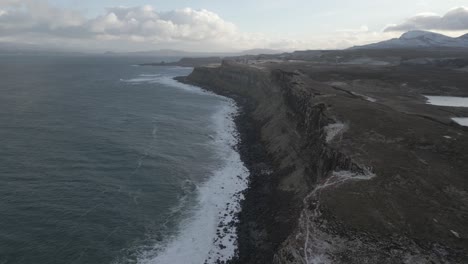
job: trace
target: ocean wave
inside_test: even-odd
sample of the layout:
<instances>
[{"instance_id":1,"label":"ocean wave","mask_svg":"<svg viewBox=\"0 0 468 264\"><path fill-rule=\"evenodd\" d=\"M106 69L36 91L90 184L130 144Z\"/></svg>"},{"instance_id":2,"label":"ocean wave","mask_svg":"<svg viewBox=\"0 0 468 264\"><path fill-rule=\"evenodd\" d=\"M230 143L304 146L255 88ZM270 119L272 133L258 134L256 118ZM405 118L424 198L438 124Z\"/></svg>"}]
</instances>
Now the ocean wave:
<instances>
[{"instance_id":1,"label":"ocean wave","mask_svg":"<svg viewBox=\"0 0 468 264\"><path fill-rule=\"evenodd\" d=\"M147 250L138 257L138 263L145 264L163 264L167 263L182 264L217 263L216 261L225 261L231 259L235 254L237 247L236 216L240 210L240 201L244 198L242 193L248 186L247 180L249 173L241 160L236 148L238 137L233 119L238 110L234 101L223 97L225 101L212 117L216 132L213 138L212 142L221 164L212 174L206 182L196 185L196 206L191 209L189 216L182 220L178 226L178 230L176 234L160 243L156 244L152 249ZM167 76L156 76L149 82L157 82L193 92L201 92L208 94L200 88L180 83Z\"/></svg>"},{"instance_id":2,"label":"ocean wave","mask_svg":"<svg viewBox=\"0 0 468 264\"><path fill-rule=\"evenodd\" d=\"M121 79L120 81L130 84L136 85L143 84L160 84L183 90L194 93L218 96L210 92L206 91L201 88L191 85L182 83L175 80L174 77L181 75L183 75L183 73L180 69L176 69L176 71L173 71L169 74L140 74L138 77L129 79Z\"/></svg>"}]
</instances>

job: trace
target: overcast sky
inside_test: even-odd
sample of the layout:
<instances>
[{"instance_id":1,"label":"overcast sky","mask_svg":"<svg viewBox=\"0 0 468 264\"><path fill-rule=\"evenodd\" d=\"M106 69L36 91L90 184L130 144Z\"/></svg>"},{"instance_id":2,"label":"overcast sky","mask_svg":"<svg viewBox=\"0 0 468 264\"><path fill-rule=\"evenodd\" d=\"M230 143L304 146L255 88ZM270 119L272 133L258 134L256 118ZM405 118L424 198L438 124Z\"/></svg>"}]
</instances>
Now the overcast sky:
<instances>
[{"instance_id":1,"label":"overcast sky","mask_svg":"<svg viewBox=\"0 0 468 264\"><path fill-rule=\"evenodd\" d=\"M416 29L436 31L455 36L468 33L468 7L467 0L277 0L190 0L174 0L168 1L148 0L0 0L0 42L14 42L65 47L84 50L92 49L122 51L165 49L181 49L193 51L228 51L258 48L266 48L287 50L302 49L327 49L342 48L374 42L398 36L403 32Z\"/></svg>"}]
</instances>

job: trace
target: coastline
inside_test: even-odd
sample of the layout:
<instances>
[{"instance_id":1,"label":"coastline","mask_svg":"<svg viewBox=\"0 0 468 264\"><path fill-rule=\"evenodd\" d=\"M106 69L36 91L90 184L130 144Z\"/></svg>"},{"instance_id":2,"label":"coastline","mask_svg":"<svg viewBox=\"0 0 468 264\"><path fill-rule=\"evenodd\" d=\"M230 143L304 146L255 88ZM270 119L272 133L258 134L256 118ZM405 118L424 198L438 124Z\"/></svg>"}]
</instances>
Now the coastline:
<instances>
[{"instance_id":1,"label":"coastline","mask_svg":"<svg viewBox=\"0 0 468 264\"><path fill-rule=\"evenodd\" d=\"M416 263L440 262L461 263L468 258L464 250L466 243L464 237L463 202L465 198L453 183L465 184L464 174L466 166L456 161L466 158L465 146L467 142L464 127L456 126L447 117L447 112L425 105L420 95L436 89L419 85L414 79L436 77L426 70L405 67L369 69L365 67L326 65L311 65L301 62L294 63L250 65L224 60L220 67L197 67L192 74L179 80L234 99L242 111L236 122L242 140L239 149L243 160L252 173L239 218L239 244L238 257L230 263L310 263L316 261L323 263L405 263L410 260ZM450 216L444 215L445 206L439 203L443 199L456 211ZM460 144L447 146L447 136ZM357 74L366 81L355 81ZM410 81L413 89L406 89ZM409 199L414 200L411 204L405 203ZM387 248L394 248L390 255Z\"/></svg>"},{"instance_id":2,"label":"coastline","mask_svg":"<svg viewBox=\"0 0 468 264\"><path fill-rule=\"evenodd\" d=\"M231 260L227 262L218 261L217 263L239 264L248 263L273 263L274 256L281 244L291 233L297 224L296 218L290 215L299 215L300 211L297 205L300 203L293 193L279 192L277 187L283 174L288 172L277 171L272 157L267 154L266 145L261 139L261 125L253 119L254 111L257 106L255 102L250 98L227 91L223 91L212 89L208 86L193 83L187 80L187 75L173 78L182 83L193 85L214 93L234 100L238 108L238 112L234 119L239 138L236 148L244 164L250 172L247 189L243 192L244 198L241 202L241 210L237 217L237 226L238 246L236 256ZM281 221L274 220L281 219Z\"/></svg>"},{"instance_id":3,"label":"coastline","mask_svg":"<svg viewBox=\"0 0 468 264\"><path fill-rule=\"evenodd\" d=\"M289 226L281 225L274 220L278 217L280 212L287 212L289 208L295 208L289 206L289 202L293 202L293 196L276 192L276 187L279 183L280 173L276 171L272 158L268 156L265 145L260 138L260 129L258 123L253 120L254 103L245 98L230 94L229 97L235 100L240 110L235 120L236 125L240 138L237 148L243 162L250 172L248 188L244 191L244 198L241 203L241 210L238 216L238 252L237 256L227 263L233 264L254 263L273 263L273 257L281 244L287 237L294 226L294 222Z\"/></svg>"},{"instance_id":4,"label":"coastline","mask_svg":"<svg viewBox=\"0 0 468 264\"><path fill-rule=\"evenodd\" d=\"M183 219L177 224L178 228L177 234L171 237L156 247L157 249L141 255L138 263L204 263L208 264L217 263L224 263L236 255L237 247L237 216L240 209L240 202L243 198L243 193L247 186L248 171L243 162L238 151L239 134L236 127L235 118L238 114L239 110L235 101L230 98L217 95L197 87L173 80L174 76L158 76L153 79L143 81L162 83L174 88L183 90L198 94L204 97L215 98L219 103L210 114L211 123L215 133L207 135L210 139L213 148L220 163L210 170L211 176L208 180L198 185L192 190L196 192L196 205L191 212L189 217Z\"/></svg>"}]
</instances>

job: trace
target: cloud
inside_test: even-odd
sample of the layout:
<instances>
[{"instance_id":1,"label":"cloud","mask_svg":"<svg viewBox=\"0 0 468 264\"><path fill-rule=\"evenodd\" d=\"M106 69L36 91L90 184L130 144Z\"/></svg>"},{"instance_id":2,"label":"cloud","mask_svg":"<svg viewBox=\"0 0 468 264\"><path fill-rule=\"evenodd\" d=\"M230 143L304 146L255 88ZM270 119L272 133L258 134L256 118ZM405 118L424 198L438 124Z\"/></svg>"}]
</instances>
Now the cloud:
<instances>
[{"instance_id":1,"label":"cloud","mask_svg":"<svg viewBox=\"0 0 468 264\"><path fill-rule=\"evenodd\" d=\"M14 0L1 0L0 5L0 36L3 37L10 35L14 35L28 33L54 33L59 34L69 29L78 27L84 23L85 19L78 12L70 10L64 10L49 6L47 3L39 1L29 0L20 1Z\"/></svg>"},{"instance_id":2,"label":"cloud","mask_svg":"<svg viewBox=\"0 0 468 264\"><path fill-rule=\"evenodd\" d=\"M102 14L92 17L87 17L80 11L60 8L51 5L45 0L0 0L0 41L8 40L12 42L25 43L78 50L107 50L120 51L162 49L181 49L193 51L231 51L261 48L287 50L322 49L330 49L345 48L355 45L360 45L382 40L388 37L394 33L371 32L366 25L359 28L338 30L324 35L309 35L305 34L293 37L272 36L263 34L243 32L232 23L225 20L216 13L203 9L198 10L190 8L179 9L165 12L160 11L149 5L132 7L114 7L106 9Z\"/></svg>"},{"instance_id":3,"label":"cloud","mask_svg":"<svg viewBox=\"0 0 468 264\"><path fill-rule=\"evenodd\" d=\"M183 41L218 41L232 37L237 34L237 30L234 24L225 21L216 14L207 10L196 10L188 8L166 12L158 12L150 6L128 8L124 7L110 8L105 15L89 20L84 27L91 33L98 35L105 35L118 38L131 38L148 41L156 43L160 42Z\"/></svg>"},{"instance_id":4,"label":"cloud","mask_svg":"<svg viewBox=\"0 0 468 264\"><path fill-rule=\"evenodd\" d=\"M226 21L216 14L205 9L197 10L189 8L180 9L167 12L159 12L151 6L131 7L116 7L107 9L105 14L92 18L86 18L77 11L65 10L50 6L47 2L35 0L18 1L14 0L0 0L0 37L15 36L25 38L25 36L42 36L56 38L102 40L119 40L133 42L147 42L152 44L182 42L196 42L208 44L225 44L242 41L246 36L240 33L234 24Z\"/></svg>"},{"instance_id":5,"label":"cloud","mask_svg":"<svg viewBox=\"0 0 468 264\"><path fill-rule=\"evenodd\" d=\"M399 31L400 32L404 31L417 30L429 30L452 31L457 31L468 30L468 8L463 7L459 7L451 10L443 16L431 13L427 13L419 14L408 19L404 22L400 24L388 26L384 31L387 32Z\"/></svg>"}]
</instances>

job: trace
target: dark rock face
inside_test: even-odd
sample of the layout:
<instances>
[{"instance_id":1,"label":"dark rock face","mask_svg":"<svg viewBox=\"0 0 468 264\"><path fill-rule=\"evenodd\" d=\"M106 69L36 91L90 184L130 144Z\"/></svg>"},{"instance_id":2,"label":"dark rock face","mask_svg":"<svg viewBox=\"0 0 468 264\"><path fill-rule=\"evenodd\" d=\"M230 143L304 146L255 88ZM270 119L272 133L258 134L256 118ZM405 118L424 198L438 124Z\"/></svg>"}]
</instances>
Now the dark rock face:
<instances>
[{"instance_id":1,"label":"dark rock face","mask_svg":"<svg viewBox=\"0 0 468 264\"><path fill-rule=\"evenodd\" d=\"M225 64L220 68L196 68L186 81L208 89L217 93L234 98L241 107L242 111L237 120L238 128L241 135L240 153L251 174L249 188L245 194L245 200L242 205L243 209L239 216L240 222L239 229L239 256L233 263L272 263L274 255L281 244L291 233L296 224L300 209L300 200L296 197L295 190L280 188L281 181L295 169L293 164L279 165L277 156L271 153L277 151L279 155L286 156L290 154L281 149L285 146L275 145L266 141L265 127L270 126L289 128L289 124L278 124L279 121L285 122L283 118L277 118L277 111L284 107L282 100L282 94L272 85L268 73ZM279 140L285 129L273 129L267 133L273 133ZM263 87L259 89L252 89L255 87Z\"/></svg>"},{"instance_id":2,"label":"dark rock face","mask_svg":"<svg viewBox=\"0 0 468 264\"><path fill-rule=\"evenodd\" d=\"M367 68L363 66L336 66L301 64L289 64L250 66L225 61L219 68L196 68L186 81L220 94L235 98L244 110L237 122L244 142L238 147L252 174L240 217L239 236L239 257L234 263L466 263L468 259L467 251L468 217L468 130L451 122L447 113L468 114L464 109L451 110L425 105L421 95L428 90L445 94L451 92L434 86L443 77L430 74L428 69L408 68L399 74L400 67ZM468 79L460 73L448 72L449 82L468 83ZM434 78L432 85L420 87L420 80ZM463 90L452 90L456 94L463 94Z\"/></svg>"}]
</instances>

